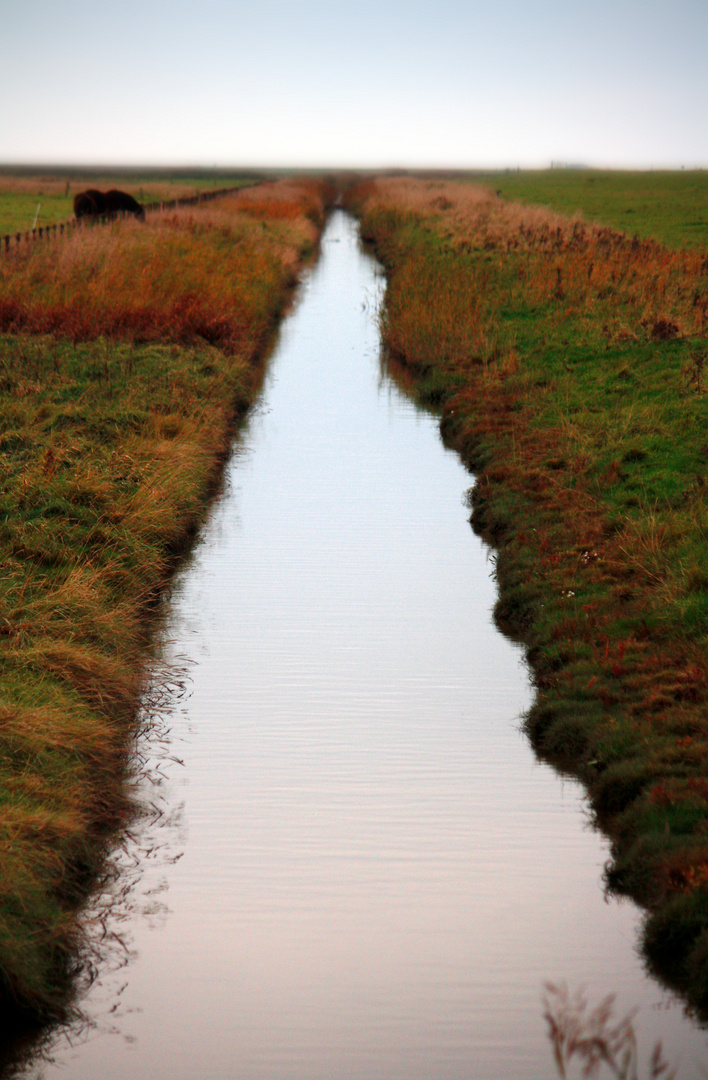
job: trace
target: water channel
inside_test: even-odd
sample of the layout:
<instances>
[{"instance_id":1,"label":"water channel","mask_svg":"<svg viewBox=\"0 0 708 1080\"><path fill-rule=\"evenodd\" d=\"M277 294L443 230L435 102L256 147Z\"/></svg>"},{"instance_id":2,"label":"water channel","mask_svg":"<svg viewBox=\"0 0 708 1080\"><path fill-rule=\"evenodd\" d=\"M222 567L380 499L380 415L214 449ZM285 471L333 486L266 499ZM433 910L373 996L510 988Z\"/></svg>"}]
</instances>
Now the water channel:
<instances>
[{"instance_id":1,"label":"water channel","mask_svg":"<svg viewBox=\"0 0 708 1080\"><path fill-rule=\"evenodd\" d=\"M303 282L297 306L284 323L262 395L228 467L226 489L171 600L170 654L188 672L189 696L174 707L164 781L152 796L169 809L135 843L152 854L140 863L138 914L119 928L127 950L120 964L106 966L84 1003L93 1024L77 1037L56 1036L51 1063L34 1064L25 1075L83 1080L525 1080L555 1075L540 1006L544 979L585 988L591 1001L616 991L618 1012L638 1006L637 1030L646 1054L658 1037L684 1080L703 1075L698 1061L708 1062L706 1038L662 989L644 975L636 950L638 914L630 903L605 900L601 886L607 844L589 825L581 790L535 759L518 726L532 695L521 652L493 628L493 559L470 528L463 497L473 480L440 440L435 417L417 410L386 372L375 323L384 283L376 262L359 248L355 223L337 210L324 234L321 259Z\"/></svg>"}]
</instances>

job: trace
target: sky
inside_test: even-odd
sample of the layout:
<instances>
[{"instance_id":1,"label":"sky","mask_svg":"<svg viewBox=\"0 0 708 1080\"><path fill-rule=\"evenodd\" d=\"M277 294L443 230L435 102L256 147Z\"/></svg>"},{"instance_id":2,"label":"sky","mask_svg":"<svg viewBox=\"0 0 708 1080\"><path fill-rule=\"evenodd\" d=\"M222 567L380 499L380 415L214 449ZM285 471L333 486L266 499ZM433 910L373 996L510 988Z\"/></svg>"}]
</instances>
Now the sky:
<instances>
[{"instance_id":1,"label":"sky","mask_svg":"<svg viewBox=\"0 0 708 1080\"><path fill-rule=\"evenodd\" d=\"M4 0L0 0L0 162L233 166L534 168L557 162L608 167L647 168L708 167L708 0L441 0L257 0Z\"/></svg>"}]
</instances>

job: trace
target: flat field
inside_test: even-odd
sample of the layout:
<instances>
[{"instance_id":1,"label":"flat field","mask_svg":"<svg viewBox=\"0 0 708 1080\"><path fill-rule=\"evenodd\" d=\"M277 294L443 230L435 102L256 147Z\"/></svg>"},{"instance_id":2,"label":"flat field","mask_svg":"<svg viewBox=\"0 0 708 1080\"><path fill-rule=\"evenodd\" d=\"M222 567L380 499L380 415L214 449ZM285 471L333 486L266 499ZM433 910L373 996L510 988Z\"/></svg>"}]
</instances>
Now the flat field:
<instances>
[{"instance_id":1,"label":"flat field","mask_svg":"<svg viewBox=\"0 0 708 1080\"><path fill-rule=\"evenodd\" d=\"M509 179L504 197L473 183L391 178L365 183L351 193L351 203L389 273L383 331L389 347L411 370L418 398L441 410L443 437L460 451L478 478L470 497L474 525L497 549L498 621L525 643L537 693L525 727L538 753L583 780L598 821L613 841L607 886L630 895L647 909L644 948L653 969L708 1014L708 249L667 247L655 240L653 218L635 212L631 234L505 197L523 176ZM603 220L627 200L627 179L606 188ZM687 194L680 218L697 222L704 212L703 187L692 204ZM665 177L666 191L681 187L686 177ZM574 213L578 201L568 186L562 196ZM677 222L665 222L662 236L677 235ZM564 173L558 184L583 181ZM642 177L634 205L642 206Z\"/></svg>"},{"instance_id":2,"label":"flat field","mask_svg":"<svg viewBox=\"0 0 708 1080\"><path fill-rule=\"evenodd\" d=\"M505 199L544 206L570 217L580 214L585 221L602 224L645 239L651 237L672 248L691 247L708 247L708 170L631 172L582 169L553 169L492 174L480 180L500 193Z\"/></svg>"},{"instance_id":3,"label":"flat field","mask_svg":"<svg viewBox=\"0 0 708 1080\"><path fill-rule=\"evenodd\" d=\"M170 201L195 195L202 191L234 187L254 181L240 173L215 175L157 174L146 171L133 171L101 172L94 170L80 170L33 173L22 173L0 169L0 236L27 232L33 228L59 224L74 218L73 201L76 194L91 187L105 192L114 188L130 192L141 204L163 201Z\"/></svg>"}]
</instances>

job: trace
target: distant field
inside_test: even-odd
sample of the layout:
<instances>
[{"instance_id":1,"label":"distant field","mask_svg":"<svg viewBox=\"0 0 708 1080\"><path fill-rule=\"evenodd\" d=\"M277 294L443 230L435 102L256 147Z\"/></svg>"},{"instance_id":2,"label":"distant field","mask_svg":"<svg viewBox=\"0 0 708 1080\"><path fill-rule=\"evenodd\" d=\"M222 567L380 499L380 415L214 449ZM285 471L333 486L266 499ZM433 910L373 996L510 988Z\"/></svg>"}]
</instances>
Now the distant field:
<instances>
[{"instance_id":1,"label":"distant field","mask_svg":"<svg viewBox=\"0 0 708 1080\"><path fill-rule=\"evenodd\" d=\"M91 172L68 175L50 173L38 175L13 173L9 170L0 170L0 236L32 229L38 209L37 227L60 223L73 217L73 199L78 192L90 187L105 191L115 188L127 191L142 203L171 200L194 195L201 191L234 186L251 182L252 178L235 175L200 175L195 177L152 174L147 175L119 173L101 175Z\"/></svg>"},{"instance_id":2,"label":"distant field","mask_svg":"<svg viewBox=\"0 0 708 1080\"><path fill-rule=\"evenodd\" d=\"M550 170L491 174L475 177L476 181L488 184L506 199L543 205L570 216L580 212L585 220L604 224L644 239L652 237L673 248L684 247L708 246L708 170L686 171L628 172L575 169L556 169Z\"/></svg>"}]
</instances>

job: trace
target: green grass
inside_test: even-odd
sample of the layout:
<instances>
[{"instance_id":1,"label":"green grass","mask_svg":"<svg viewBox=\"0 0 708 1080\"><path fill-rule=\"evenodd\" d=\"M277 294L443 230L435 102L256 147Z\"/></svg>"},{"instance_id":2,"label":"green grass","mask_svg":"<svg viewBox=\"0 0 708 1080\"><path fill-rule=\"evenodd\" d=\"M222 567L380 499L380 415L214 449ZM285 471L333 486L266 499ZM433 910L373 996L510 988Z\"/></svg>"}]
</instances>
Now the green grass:
<instances>
[{"instance_id":1,"label":"green grass","mask_svg":"<svg viewBox=\"0 0 708 1080\"><path fill-rule=\"evenodd\" d=\"M648 907L644 951L654 968L708 1016L708 645L708 325L708 276L703 253L634 242L604 229L581 229L553 215L473 194L468 184L392 180L364 186L353 196L365 236L373 241L389 273L383 328L385 340L409 369L408 389L442 411L442 434L478 476L470 496L473 525L498 550L495 567L500 592L495 614L501 626L525 643L537 693L525 727L538 753L584 781L599 822L613 840L608 883Z\"/></svg>"},{"instance_id":2,"label":"green grass","mask_svg":"<svg viewBox=\"0 0 708 1080\"><path fill-rule=\"evenodd\" d=\"M1 692L0 827L3 843L0 895L0 984L5 994L44 1008L54 1004L62 961L73 949L76 930L66 911L83 898L85 880L100 864L107 838L127 812L126 796L117 780L125 768L126 739L142 683L149 640L147 616L172 562L200 520L219 460L228 446L229 417L246 407L255 388L251 365L207 346L197 349L98 342L75 346L64 341L0 338L0 459L3 481L0 497L0 648Z\"/></svg>"},{"instance_id":3,"label":"green grass","mask_svg":"<svg viewBox=\"0 0 708 1080\"><path fill-rule=\"evenodd\" d=\"M234 187L251 182L250 178L239 175L177 175L134 172L103 173L89 172L82 174L75 171L68 175L46 173L37 175L8 173L0 169L0 236L30 231L36 219L36 228L62 223L74 218L73 201L77 193L90 187L104 191L116 188L129 191L140 203L171 200L194 195L200 192Z\"/></svg>"},{"instance_id":4,"label":"green grass","mask_svg":"<svg viewBox=\"0 0 708 1080\"><path fill-rule=\"evenodd\" d=\"M506 199L547 206L569 216L580 213L586 221L597 222L642 238L652 237L671 247L708 247L708 170L684 171L653 171L631 172L582 169L549 170L486 174L480 178Z\"/></svg>"},{"instance_id":5,"label":"green grass","mask_svg":"<svg viewBox=\"0 0 708 1080\"><path fill-rule=\"evenodd\" d=\"M0 265L0 308L12 312L13 333L0 334L0 864L0 1030L10 1036L19 1010L33 1018L61 1017L70 1002L81 939L78 913L100 871L107 849L132 812L127 786L135 714L149 670L158 599L206 513L237 423L259 391L265 353L303 260L312 254L323 219L323 186L296 182L256 189L142 225L126 222L74 231L70 237L11 254ZM134 278L142 281L139 310L134 304ZM50 312L52 334L42 320ZM29 304L38 322L27 321Z\"/></svg>"},{"instance_id":6,"label":"green grass","mask_svg":"<svg viewBox=\"0 0 708 1080\"><path fill-rule=\"evenodd\" d=\"M13 234L19 232L26 232L32 229L36 220L36 227L62 223L73 217L73 195L66 196L52 192L45 192L40 185L36 192L0 192L0 235Z\"/></svg>"}]
</instances>

